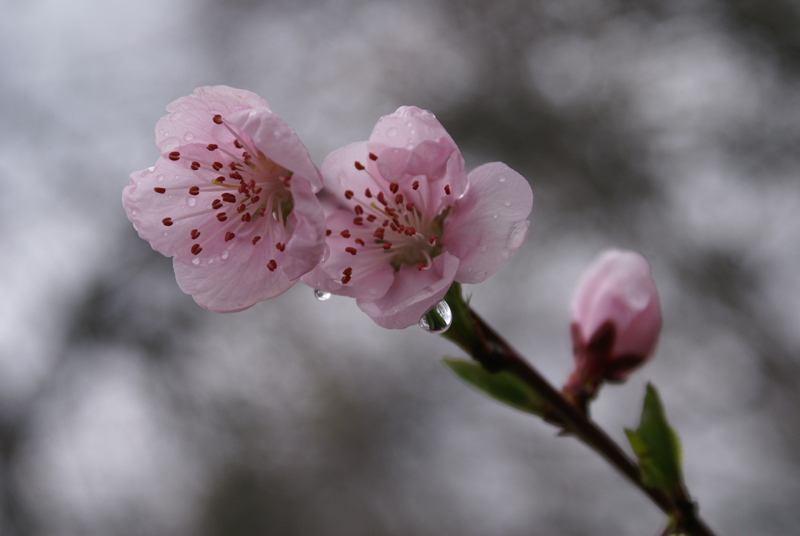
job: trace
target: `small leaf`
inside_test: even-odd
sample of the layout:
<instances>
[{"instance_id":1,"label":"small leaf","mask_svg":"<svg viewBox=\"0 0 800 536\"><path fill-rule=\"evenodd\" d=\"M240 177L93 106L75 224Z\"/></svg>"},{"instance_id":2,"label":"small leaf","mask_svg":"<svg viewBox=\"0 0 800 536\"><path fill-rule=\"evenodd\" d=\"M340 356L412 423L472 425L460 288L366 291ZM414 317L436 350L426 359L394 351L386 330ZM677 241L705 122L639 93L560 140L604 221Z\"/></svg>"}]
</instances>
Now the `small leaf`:
<instances>
[{"instance_id":1,"label":"small leaf","mask_svg":"<svg viewBox=\"0 0 800 536\"><path fill-rule=\"evenodd\" d=\"M625 430L630 444L638 459L643 483L649 487L662 489L671 496L682 487L681 454L679 438L667 421L664 411L656 390L652 385L648 384L639 426L637 430Z\"/></svg>"},{"instance_id":2,"label":"small leaf","mask_svg":"<svg viewBox=\"0 0 800 536\"><path fill-rule=\"evenodd\" d=\"M544 404L541 398L528 385L508 372L503 371L495 373L488 372L479 364L473 361L446 357L442 360L446 366L464 381L480 391L499 401L516 409L541 416Z\"/></svg>"}]
</instances>

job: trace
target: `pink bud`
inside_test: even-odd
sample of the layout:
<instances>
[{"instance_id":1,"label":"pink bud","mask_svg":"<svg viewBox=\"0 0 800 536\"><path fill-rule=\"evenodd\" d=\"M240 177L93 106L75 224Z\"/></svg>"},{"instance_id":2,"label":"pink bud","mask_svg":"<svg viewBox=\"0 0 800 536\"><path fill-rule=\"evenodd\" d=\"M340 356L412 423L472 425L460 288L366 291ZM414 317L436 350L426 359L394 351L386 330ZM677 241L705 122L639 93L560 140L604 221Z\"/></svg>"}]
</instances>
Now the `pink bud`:
<instances>
[{"instance_id":1,"label":"pink bud","mask_svg":"<svg viewBox=\"0 0 800 536\"><path fill-rule=\"evenodd\" d=\"M602 253L586 271L580 281L572 303L572 323L571 327L576 368L565 387L565 392L581 405L593 397L603 380L620 381L626 379L630 372L648 359L654 352L662 324L662 320L658 295L648 262L640 254L631 251L609 250Z\"/></svg>"}]
</instances>

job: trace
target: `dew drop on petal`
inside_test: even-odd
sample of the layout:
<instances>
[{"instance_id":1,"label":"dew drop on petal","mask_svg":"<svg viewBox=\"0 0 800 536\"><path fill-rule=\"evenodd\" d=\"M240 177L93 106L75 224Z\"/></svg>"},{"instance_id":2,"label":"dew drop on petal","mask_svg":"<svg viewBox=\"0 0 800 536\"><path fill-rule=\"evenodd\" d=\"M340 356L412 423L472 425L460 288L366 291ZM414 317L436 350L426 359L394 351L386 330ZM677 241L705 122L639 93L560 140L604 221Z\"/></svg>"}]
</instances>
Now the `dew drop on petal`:
<instances>
[{"instance_id":1,"label":"dew drop on petal","mask_svg":"<svg viewBox=\"0 0 800 536\"><path fill-rule=\"evenodd\" d=\"M504 206L506 207L510 207L512 203L510 203L512 202L507 200L507 201L504 202Z\"/></svg>"},{"instance_id":2,"label":"dew drop on petal","mask_svg":"<svg viewBox=\"0 0 800 536\"><path fill-rule=\"evenodd\" d=\"M196 197L192 196L188 196L186 202L189 207L193 207L195 206L197 201Z\"/></svg>"},{"instance_id":3,"label":"dew drop on petal","mask_svg":"<svg viewBox=\"0 0 800 536\"><path fill-rule=\"evenodd\" d=\"M227 260L227 259L229 256L229 251L226 250L221 253L220 258L223 260Z\"/></svg>"},{"instance_id":4,"label":"dew drop on petal","mask_svg":"<svg viewBox=\"0 0 800 536\"><path fill-rule=\"evenodd\" d=\"M196 257L191 261L193 265L199 265L200 261L200 259Z\"/></svg>"},{"instance_id":5,"label":"dew drop on petal","mask_svg":"<svg viewBox=\"0 0 800 536\"><path fill-rule=\"evenodd\" d=\"M506 247L510 250L514 251L518 249L522 244L527 235L529 221L524 221L516 223L512 226L507 239Z\"/></svg>"},{"instance_id":6,"label":"dew drop on petal","mask_svg":"<svg viewBox=\"0 0 800 536\"><path fill-rule=\"evenodd\" d=\"M411 121L408 121L406 124L407 127L411 127L413 125Z\"/></svg>"},{"instance_id":7,"label":"dew drop on petal","mask_svg":"<svg viewBox=\"0 0 800 536\"><path fill-rule=\"evenodd\" d=\"M314 292L314 297L319 301L326 301L331 298L331 293L324 291L315 289Z\"/></svg>"},{"instance_id":8,"label":"dew drop on petal","mask_svg":"<svg viewBox=\"0 0 800 536\"><path fill-rule=\"evenodd\" d=\"M445 300L441 300L420 318L419 325L426 332L438 334L446 331L451 327L453 318L451 310Z\"/></svg>"},{"instance_id":9,"label":"dew drop on petal","mask_svg":"<svg viewBox=\"0 0 800 536\"><path fill-rule=\"evenodd\" d=\"M138 214L137 213L137 211L135 210L131 210L131 214L134 215Z\"/></svg>"},{"instance_id":10,"label":"dew drop on petal","mask_svg":"<svg viewBox=\"0 0 800 536\"><path fill-rule=\"evenodd\" d=\"M496 215L495 213L493 216L493 219L497 219L498 217L497 213Z\"/></svg>"},{"instance_id":11,"label":"dew drop on petal","mask_svg":"<svg viewBox=\"0 0 800 536\"><path fill-rule=\"evenodd\" d=\"M184 136L184 140L188 142L194 139L194 135L190 132L187 132Z\"/></svg>"},{"instance_id":12,"label":"dew drop on petal","mask_svg":"<svg viewBox=\"0 0 800 536\"><path fill-rule=\"evenodd\" d=\"M386 131L386 135L389 137L395 137L397 134L397 129L394 127L392 127Z\"/></svg>"},{"instance_id":13,"label":"dew drop on petal","mask_svg":"<svg viewBox=\"0 0 800 536\"><path fill-rule=\"evenodd\" d=\"M160 182L162 182L164 180L164 176L162 175L158 175L157 177L157 181Z\"/></svg>"},{"instance_id":14,"label":"dew drop on petal","mask_svg":"<svg viewBox=\"0 0 800 536\"><path fill-rule=\"evenodd\" d=\"M504 176L500 176L502 177L499 177L499 182L505 182L506 178Z\"/></svg>"}]
</instances>

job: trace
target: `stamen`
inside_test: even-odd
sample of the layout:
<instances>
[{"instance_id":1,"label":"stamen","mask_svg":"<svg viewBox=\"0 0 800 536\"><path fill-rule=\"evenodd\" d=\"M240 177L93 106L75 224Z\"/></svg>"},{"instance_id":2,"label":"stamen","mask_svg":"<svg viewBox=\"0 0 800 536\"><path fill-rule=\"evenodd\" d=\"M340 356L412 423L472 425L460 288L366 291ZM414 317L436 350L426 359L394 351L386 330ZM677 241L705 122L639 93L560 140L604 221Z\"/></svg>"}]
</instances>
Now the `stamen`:
<instances>
[{"instance_id":1,"label":"stamen","mask_svg":"<svg viewBox=\"0 0 800 536\"><path fill-rule=\"evenodd\" d=\"M332 233L333 232L329 229L327 229L326 232L326 236L330 236Z\"/></svg>"},{"instance_id":2,"label":"stamen","mask_svg":"<svg viewBox=\"0 0 800 536\"><path fill-rule=\"evenodd\" d=\"M384 250L389 250L392 246L391 242L387 241L385 242L384 242L383 246L382 246Z\"/></svg>"},{"instance_id":3,"label":"stamen","mask_svg":"<svg viewBox=\"0 0 800 536\"><path fill-rule=\"evenodd\" d=\"M359 161L355 161L355 168L360 171L365 169L365 165L364 167Z\"/></svg>"},{"instance_id":4,"label":"stamen","mask_svg":"<svg viewBox=\"0 0 800 536\"><path fill-rule=\"evenodd\" d=\"M341 284L346 284L351 280L351 276L349 275L344 275L341 281L343 283Z\"/></svg>"},{"instance_id":5,"label":"stamen","mask_svg":"<svg viewBox=\"0 0 800 536\"><path fill-rule=\"evenodd\" d=\"M221 124L223 123L222 116L219 114L218 114L213 117L213 122L217 124Z\"/></svg>"},{"instance_id":6,"label":"stamen","mask_svg":"<svg viewBox=\"0 0 800 536\"><path fill-rule=\"evenodd\" d=\"M195 171L199 169L200 167L200 163L196 161L193 161L190 167L191 169Z\"/></svg>"},{"instance_id":7,"label":"stamen","mask_svg":"<svg viewBox=\"0 0 800 536\"><path fill-rule=\"evenodd\" d=\"M214 144L210 144L207 146L207 150L212 151L218 149L218 145Z\"/></svg>"},{"instance_id":8,"label":"stamen","mask_svg":"<svg viewBox=\"0 0 800 536\"><path fill-rule=\"evenodd\" d=\"M352 255L356 255L357 253L357 252L356 248L352 247L347 247L344 250Z\"/></svg>"},{"instance_id":9,"label":"stamen","mask_svg":"<svg viewBox=\"0 0 800 536\"><path fill-rule=\"evenodd\" d=\"M275 260L273 259L267 263L267 268L268 268L270 272L272 272L277 268L277 264Z\"/></svg>"},{"instance_id":10,"label":"stamen","mask_svg":"<svg viewBox=\"0 0 800 536\"><path fill-rule=\"evenodd\" d=\"M227 215L225 212L221 212L216 215L217 220L221 222L223 222L227 220Z\"/></svg>"},{"instance_id":11,"label":"stamen","mask_svg":"<svg viewBox=\"0 0 800 536\"><path fill-rule=\"evenodd\" d=\"M252 240L252 244L255 245L261 238L261 236L255 236Z\"/></svg>"},{"instance_id":12,"label":"stamen","mask_svg":"<svg viewBox=\"0 0 800 536\"><path fill-rule=\"evenodd\" d=\"M166 191L166 189L162 187L156 187L155 186L154 191L159 194L164 194Z\"/></svg>"},{"instance_id":13,"label":"stamen","mask_svg":"<svg viewBox=\"0 0 800 536\"><path fill-rule=\"evenodd\" d=\"M369 158L374 161L376 161L378 158L378 156L371 152L369 154Z\"/></svg>"},{"instance_id":14,"label":"stamen","mask_svg":"<svg viewBox=\"0 0 800 536\"><path fill-rule=\"evenodd\" d=\"M365 246L365 242L360 238L356 238L355 241L355 243L361 246Z\"/></svg>"},{"instance_id":15,"label":"stamen","mask_svg":"<svg viewBox=\"0 0 800 536\"><path fill-rule=\"evenodd\" d=\"M340 235L345 238L349 238L351 236L349 230L344 230L340 232Z\"/></svg>"},{"instance_id":16,"label":"stamen","mask_svg":"<svg viewBox=\"0 0 800 536\"><path fill-rule=\"evenodd\" d=\"M193 229L191 232L191 238L193 239L197 239L200 235L201 234L199 230L197 229Z\"/></svg>"},{"instance_id":17,"label":"stamen","mask_svg":"<svg viewBox=\"0 0 800 536\"><path fill-rule=\"evenodd\" d=\"M191 253L195 255L197 255L202 251L202 247L198 244L194 244L191 249Z\"/></svg>"},{"instance_id":18,"label":"stamen","mask_svg":"<svg viewBox=\"0 0 800 536\"><path fill-rule=\"evenodd\" d=\"M180 159L180 154L178 151L174 151L170 153L169 152L168 158L173 161L176 161Z\"/></svg>"},{"instance_id":19,"label":"stamen","mask_svg":"<svg viewBox=\"0 0 800 536\"><path fill-rule=\"evenodd\" d=\"M173 222L171 218L167 217L162 220L163 225L168 226L174 225L173 224Z\"/></svg>"},{"instance_id":20,"label":"stamen","mask_svg":"<svg viewBox=\"0 0 800 536\"><path fill-rule=\"evenodd\" d=\"M446 195L450 195L451 193L450 186L446 184L444 188Z\"/></svg>"},{"instance_id":21,"label":"stamen","mask_svg":"<svg viewBox=\"0 0 800 536\"><path fill-rule=\"evenodd\" d=\"M369 188L368 187L365 191L365 196L368 198L372 198L372 193L371 193Z\"/></svg>"},{"instance_id":22,"label":"stamen","mask_svg":"<svg viewBox=\"0 0 800 536\"><path fill-rule=\"evenodd\" d=\"M195 196L199 194L200 190L200 189L198 186L194 186L190 188L188 193L191 195Z\"/></svg>"},{"instance_id":23,"label":"stamen","mask_svg":"<svg viewBox=\"0 0 800 536\"><path fill-rule=\"evenodd\" d=\"M418 189L420 184L418 180L415 180L412 184L412 188L413 190L417 190Z\"/></svg>"},{"instance_id":24,"label":"stamen","mask_svg":"<svg viewBox=\"0 0 800 536\"><path fill-rule=\"evenodd\" d=\"M227 242L231 240L235 237L235 234L232 232L227 232L225 236L224 241Z\"/></svg>"},{"instance_id":25,"label":"stamen","mask_svg":"<svg viewBox=\"0 0 800 536\"><path fill-rule=\"evenodd\" d=\"M351 199L353 198L354 194L354 192L350 190L346 190L344 194L346 199L350 200Z\"/></svg>"},{"instance_id":26,"label":"stamen","mask_svg":"<svg viewBox=\"0 0 800 536\"><path fill-rule=\"evenodd\" d=\"M279 242L277 243L276 244L276 249L277 249L282 252L285 250L285 244Z\"/></svg>"}]
</instances>

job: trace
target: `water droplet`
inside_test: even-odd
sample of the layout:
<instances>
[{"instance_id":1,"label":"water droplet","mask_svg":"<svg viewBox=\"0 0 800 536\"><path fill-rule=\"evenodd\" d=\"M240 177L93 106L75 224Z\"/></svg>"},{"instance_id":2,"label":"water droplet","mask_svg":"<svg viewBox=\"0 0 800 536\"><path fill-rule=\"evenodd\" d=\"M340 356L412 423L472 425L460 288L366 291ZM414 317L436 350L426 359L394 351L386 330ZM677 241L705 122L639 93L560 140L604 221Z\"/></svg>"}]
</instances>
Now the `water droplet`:
<instances>
[{"instance_id":1,"label":"water droplet","mask_svg":"<svg viewBox=\"0 0 800 536\"><path fill-rule=\"evenodd\" d=\"M194 139L194 135L190 132L187 132L184 136L184 140L188 142Z\"/></svg>"},{"instance_id":2,"label":"water droplet","mask_svg":"<svg viewBox=\"0 0 800 536\"><path fill-rule=\"evenodd\" d=\"M167 231L163 231L162 234L164 237L168 236L168 232Z\"/></svg>"},{"instance_id":3,"label":"water droplet","mask_svg":"<svg viewBox=\"0 0 800 536\"><path fill-rule=\"evenodd\" d=\"M442 333L448 330L452 324L453 317L450 307L444 300L440 300L437 304L422 316L419 321L419 326L424 330L428 332L437 334Z\"/></svg>"},{"instance_id":4,"label":"water droplet","mask_svg":"<svg viewBox=\"0 0 800 536\"><path fill-rule=\"evenodd\" d=\"M157 181L160 182L162 182L164 180L164 176L162 175L158 175L157 177Z\"/></svg>"},{"instance_id":5,"label":"water droplet","mask_svg":"<svg viewBox=\"0 0 800 536\"><path fill-rule=\"evenodd\" d=\"M326 301L331 298L331 293L324 291L315 289L314 292L314 297L319 301Z\"/></svg>"},{"instance_id":6,"label":"water droplet","mask_svg":"<svg viewBox=\"0 0 800 536\"><path fill-rule=\"evenodd\" d=\"M514 224L512 227L507 238L507 242L506 246L509 250L514 251L518 249L521 246L527 235L529 225L529 221L524 221Z\"/></svg>"},{"instance_id":7,"label":"water droplet","mask_svg":"<svg viewBox=\"0 0 800 536\"><path fill-rule=\"evenodd\" d=\"M200 263L200 259L196 257L191 261L193 265L199 265Z\"/></svg>"},{"instance_id":8,"label":"water droplet","mask_svg":"<svg viewBox=\"0 0 800 536\"><path fill-rule=\"evenodd\" d=\"M186 202L189 207L193 207L196 205L197 199L197 198L193 196L188 196Z\"/></svg>"},{"instance_id":9,"label":"water droplet","mask_svg":"<svg viewBox=\"0 0 800 536\"><path fill-rule=\"evenodd\" d=\"M406 124L407 127L410 127L414 124L410 121L409 120Z\"/></svg>"},{"instance_id":10,"label":"water droplet","mask_svg":"<svg viewBox=\"0 0 800 536\"><path fill-rule=\"evenodd\" d=\"M499 179L499 182L505 182L506 178L503 176L502 175Z\"/></svg>"},{"instance_id":11,"label":"water droplet","mask_svg":"<svg viewBox=\"0 0 800 536\"><path fill-rule=\"evenodd\" d=\"M410 134L414 134L416 133L415 129L411 129L410 132Z\"/></svg>"},{"instance_id":12,"label":"water droplet","mask_svg":"<svg viewBox=\"0 0 800 536\"><path fill-rule=\"evenodd\" d=\"M495 213L493 216L493 219L497 219L498 217L497 213L496 215Z\"/></svg>"},{"instance_id":13,"label":"water droplet","mask_svg":"<svg viewBox=\"0 0 800 536\"><path fill-rule=\"evenodd\" d=\"M510 207L512 203L510 202L512 201L505 201L504 204L505 207Z\"/></svg>"},{"instance_id":14,"label":"water droplet","mask_svg":"<svg viewBox=\"0 0 800 536\"><path fill-rule=\"evenodd\" d=\"M227 259L229 256L229 251L226 250L221 253L220 258L223 260L227 260Z\"/></svg>"},{"instance_id":15,"label":"water droplet","mask_svg":"<svg viewBox=\"0 0 800 536\"><path fill-rule=\"evenodd\" d=\"M134 215L138 214L137 213L137 211L135 210L131 210L131 214Z\"/></svg>"},{"instance_id":16,"label":"water droplet","mask_svg":"<svg viewBox=\"0 0 800 536\"><path fill-rule=\"evenodd\" d=\"M386 131L386 135L389 137L395 137L397 134L397 130L395 127L391 127Z\"/></svg>"}]
</instances>

